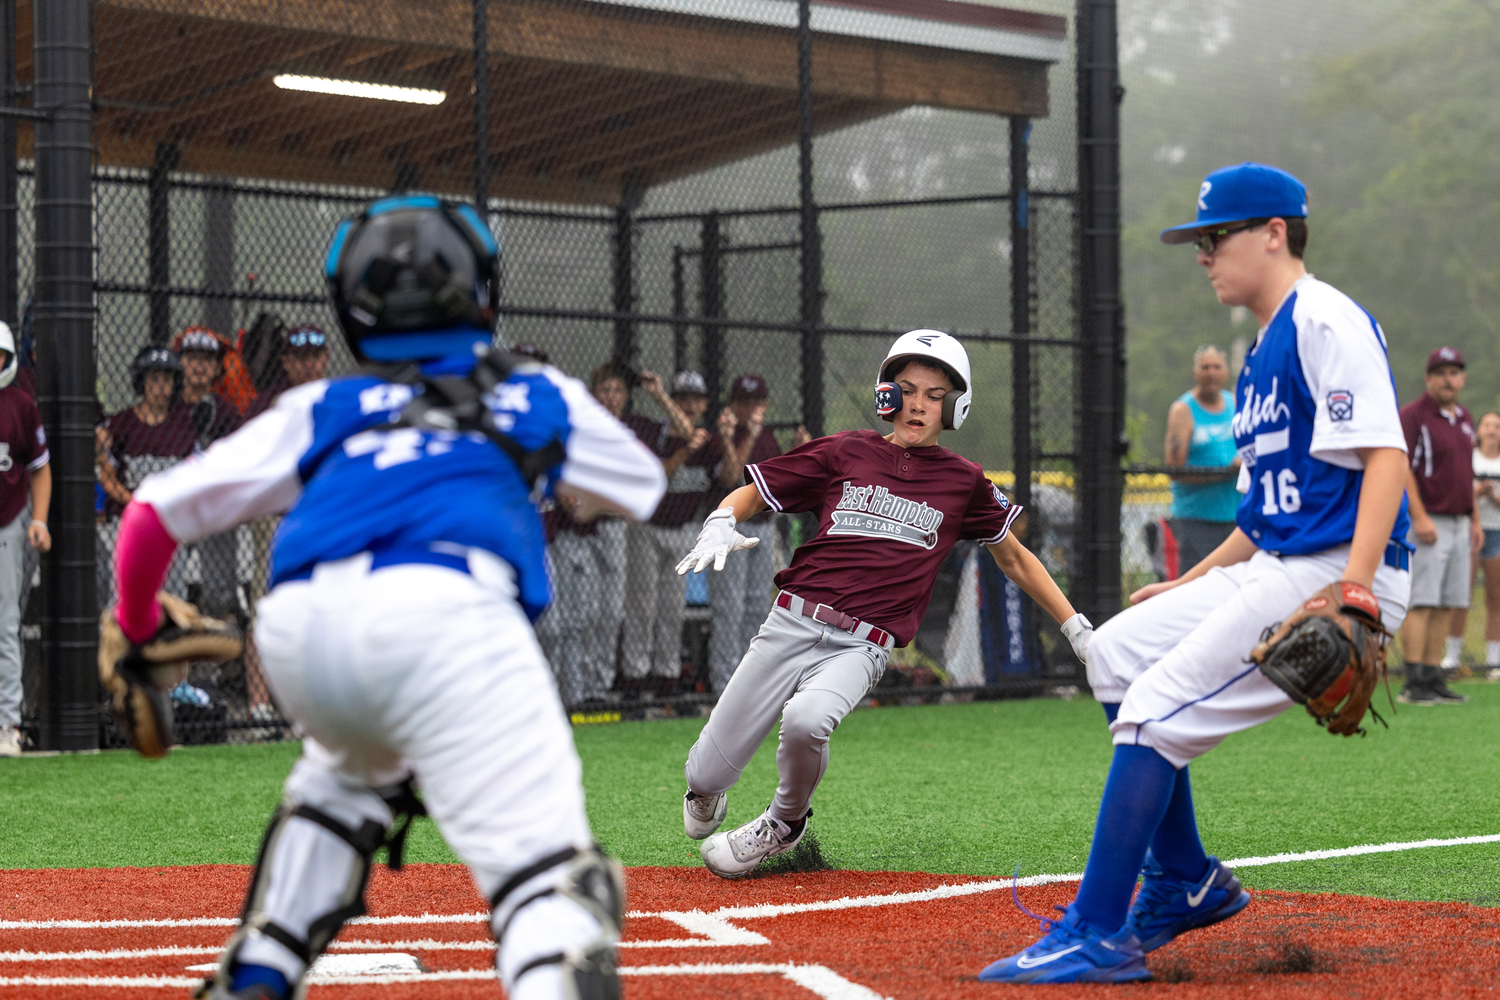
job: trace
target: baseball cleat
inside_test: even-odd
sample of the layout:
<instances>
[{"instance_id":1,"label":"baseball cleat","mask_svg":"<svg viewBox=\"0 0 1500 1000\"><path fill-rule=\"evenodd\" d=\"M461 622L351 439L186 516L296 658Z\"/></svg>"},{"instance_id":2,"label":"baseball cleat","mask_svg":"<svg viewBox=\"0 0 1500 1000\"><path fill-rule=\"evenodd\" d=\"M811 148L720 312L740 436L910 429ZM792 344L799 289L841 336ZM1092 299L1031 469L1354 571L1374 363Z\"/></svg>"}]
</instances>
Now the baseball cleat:
<instances>
[{"instance_id":1,"label":"baseball cleat","mask_svg":"<svg viewBox=\"0 0 1500 1000\"><path fill-rule=\"evenodd\" d=\"M687 836L696 840L701 840L713 834L723 822L727 813L727 792L711 795L698 796L690 790L684 795L683 810L684 828Z\"/></svg>"},{"instance_id":2,"label":"baseball cleat","mask_svg":"<svg viewBox=\"0 0 1500 1000\"><path fill-rule=\"evenodd\" d=\"M717 834L705 841L700 852L706 866L713 873L723 878L732 879L747 876L765 859L792 849L799 843L806 830L811 810L796 825L790 825L765 813L746 824L729 832Z\"/></svg>"},{"instance_id":3,"label":"baseball cleat","mask_svg":"<svg viewBox=\"0 0 1500 1000\"><path fill-rule=\"evenodd\" d=\"M1249 905L1251 899L1231 870L1214 857L1209 857L1209 869L1200 880L1190 881L1175 878L1164 872L1147 873L1127 919L1126 928L1138 938L1143 952L1151 952L1184 933L1220 922L1233 916Z\"/></svg>"},{"instance_id":4,"label":"baseball cleat","mask_svg":"<svg viewBox=\"0 0 1500 1000\"><path fill-rule=\"evenodd\" d=\"M1469 700L1467 696L1457 693L1448 686L1443 676L1440 672L1429 678L1428 693L1440 704L1458 704L1465 703Z\"/></svg>"},{"instance_id":5,"label":"baseball cleat","mask_svg":"<svg viewBox=\"0 0 1500 1000\"><path fill-rule=\"evenodd\" d=\"M1144 952L1128 924L1113 936L1105 937L1090 927L1078 916L1075 906L1070 905L1063 920L1043 922L1051 927L1044 937L1019 953L993 963L979 973L979 980L987 982L1016 983L1065 983L1086 982L1117 983L1149 980L1152 974L1144 962Z\"/></svg>"}]
</instances>

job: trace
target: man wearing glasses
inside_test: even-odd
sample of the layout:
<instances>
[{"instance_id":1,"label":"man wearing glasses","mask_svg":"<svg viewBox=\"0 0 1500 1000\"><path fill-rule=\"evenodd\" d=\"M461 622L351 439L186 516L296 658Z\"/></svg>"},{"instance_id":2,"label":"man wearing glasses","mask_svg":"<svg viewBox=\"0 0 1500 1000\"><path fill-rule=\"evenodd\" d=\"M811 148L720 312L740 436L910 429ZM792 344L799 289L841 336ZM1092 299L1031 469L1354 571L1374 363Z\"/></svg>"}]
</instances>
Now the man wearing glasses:
<instances>
[{"instance_id":1,"label":"man wearing glasses","mask_svg":"<svg viewBox=\"0 0 1500 1000\"><path fill-rule=\"evenodd\" d=\"M1260 332L1239 376L1232 429L1241 461L1236 529L1213 552L1177 580L1149 585L1131 595L1132 606L1102 625L1088 650L1088 679L1110 722L1114 753L1080 890L1061 921L1046 921L1042 940L980 972L980 980L1007 982L1121 982L1151 978L1143 955L1189 931L1231 918L1251 902L1232 871L1203 849L1193 808L1187 765L1231 734L1270 720L1294 703L1247 658L1263 633L1324 587L1343 580L1342 599L1377 609L1387 629L1399 628L1410 598L1406 447L1382 330L1373 318L1346 295L1308 274L1302 260L1307 238L1305 187L1294 176L1273 167L1248 163L1210 173L1200 188L1196 220L1161 233L1164 243L1192 243L1221 304L1246 307L1259 320ZM1143 866L1146 880L1131 903Z\"/></svg>"},{"instance_id":2,"label":"man wearing glasses","mask_svg":"<svg viewBox=\"0 0 1500 1000\"><path fill-rule=\"evenodd\" d=\"M282 391L326 377L329 358L326 334L319 328L309 323L289 329L281 356L283 374L255 398L246 414L247 421L272 407Z\"/></svg>"}]
</instances>

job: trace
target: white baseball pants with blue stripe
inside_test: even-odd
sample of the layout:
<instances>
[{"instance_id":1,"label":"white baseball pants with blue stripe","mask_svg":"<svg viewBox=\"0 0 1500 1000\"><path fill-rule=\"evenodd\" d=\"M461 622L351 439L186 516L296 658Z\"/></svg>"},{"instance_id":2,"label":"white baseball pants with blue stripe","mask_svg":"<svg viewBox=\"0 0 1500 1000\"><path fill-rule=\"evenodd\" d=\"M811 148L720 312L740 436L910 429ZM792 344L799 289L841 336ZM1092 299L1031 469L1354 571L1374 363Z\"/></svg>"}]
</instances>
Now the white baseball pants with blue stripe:
<instances>
[{"instance_id":1,"label":"white baseball pants with blue stripe","mask_svg":"<svg viewBox=\"0 0 1500 1000\"><path fill-rule=\"evenodd\" d=\"M1250 560L1220 569L1121 612L1099 628L1089 649L1088 678L1097 701L1122 705L1111 729L1114 745L1150 745L1178 769L1219 744L1227 736L1265 722L1295 704L1247 659L1266 628L1278 623L1318 590L1340 579L1350 553L1347 545L1311 555L1279 557L1260 550ZM1372 588L1381 606L1383 623L1394 633L1406 615L1410 592L1410 572L1381 565Z\"/></svg>"}]
</instances>

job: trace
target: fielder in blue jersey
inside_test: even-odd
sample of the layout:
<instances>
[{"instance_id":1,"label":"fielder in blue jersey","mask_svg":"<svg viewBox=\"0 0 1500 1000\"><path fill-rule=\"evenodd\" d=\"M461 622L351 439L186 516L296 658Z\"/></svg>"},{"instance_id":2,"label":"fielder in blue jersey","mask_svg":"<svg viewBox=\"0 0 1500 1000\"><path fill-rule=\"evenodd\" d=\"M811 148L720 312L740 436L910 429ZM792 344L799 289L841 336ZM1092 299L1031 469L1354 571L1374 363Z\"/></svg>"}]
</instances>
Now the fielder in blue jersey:
<instances>
[{"instance_id":1,"label":"fielder in blue jersey","mask_svg":"<svg viewBox=\"0 0 1500 1000\"><path fill-rule=\"evenodd\" d=\"M1292 174L1250 162L1213 172L1201 185L1196 220L1161 233L1164 243L1193 243L1221 304L1248 307L1262 326L1238 379L1233 430L1241 465L1236 528L1225 542L1176 581L1151 585L1131 595L1132 607L1101 626L1088 650L1088 680L1108 715L1115 750L1080 891L1061 921L1047 921L1041 941L982 970L980 980L1003 982L1124 982L1151 978L1143 956L1183 933L1227 919L1251 902L1231 870L1204 852L1194 814L1187 765L1232 733L1264 723L1294 703L1247 659L1263 632L1328 584L1343 580L1372 591L1385 627L1396 630L1406 612L1410 589L1405 484L1406 455L1384 332L1353 300L1307 273L1302 258L1307 236L1306 189ZM1144 871L1144 881L1132 904L1137 877Z\"/></svg>"},{"instance_id":2,"label":"fielder in blue jersey","mask_svg":"<svg viewBox=\"0 0 1500 1000\"><path fill-rule=\"evenodd\" d=\"M273 590L257 605L256 644L277 701L307 736L268 831L243 912L216 975L198 994L209 1000L285 1000L302 995L307 970L346 920L361 913L372 855L387 843L394 869L409 816L426 809L492 904L499 976L511 1000L611 1000L619 995L614 960L624 897L618 866L598 850L589 831L571 730L530 624L550 601L538 500L554 494L584 520L603 509L645 520L666 488L660 462L575 381L544 365L491 349L498 285L498 247L470 207L411 196L384 199L339 227L329 250L326 275L345 336L363 366L357 376L313 382L285 392L271 409L201 455L142 483L125 515L118 560L121 629L136 643L150 635L160 617L153 598L172 549L260 516L289 510L273 545Z\"/></svg>"}]
</instances>

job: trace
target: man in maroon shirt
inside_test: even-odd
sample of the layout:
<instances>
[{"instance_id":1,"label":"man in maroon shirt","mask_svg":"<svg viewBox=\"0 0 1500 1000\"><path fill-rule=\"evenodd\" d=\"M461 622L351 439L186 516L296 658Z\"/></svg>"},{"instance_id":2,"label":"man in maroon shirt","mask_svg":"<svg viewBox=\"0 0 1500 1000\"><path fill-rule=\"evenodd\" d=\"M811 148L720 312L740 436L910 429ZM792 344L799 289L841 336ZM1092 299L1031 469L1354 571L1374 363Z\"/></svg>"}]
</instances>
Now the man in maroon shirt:
<instances>
[{"instance_id":1,"label":"man in maroon shirt","mask_svg":"<svg viewBox=\"0 0 1500 1000\"><path fill-rule=\"evenodd\" d=\"M1411 562L1411 606L1401 630L1408 678L1399 698L1403 703L1425 705L1465 702L1467 698L1452 691L1443 679L1440 665L1451 609L1469 606L1471 580L1470 559L1483 546L1483 533L1474 503L1472 455L1476 437L1470 413L1456 401L1465 384L1465 362L1456 348L1442 347L1432 352L1427 363L1425 394L1399 411L1410 460L1407 491L1411 520L1410 542L1416 547Z\"/></svg>"},{"instance_id":2,"label":"man in maroon shirt","mask_svg":"<svg viewBox=\"0 0 1500 1000\"><path fill-rule=\"evenodd\" d=\"M961 426L972 398L969 359L958 340L934 330L917 330L898 338L878 372L877 412L895 424L888 436L864 429L818 438L785 454L748 465L749 484L733 491L709 517L679 572L725 567L732 552L760 548L759 539L741 534L735 527L762 510L816 513L817 535L796 550L790 566L776 577L780 595L734 673L687 760L683 823L688 836L707 839L701 852L708 869L727 879L748 875L762 859L794 848L805 831L812 795L826 768L830 733L882 675L890 649L911 642L927 607L939 566L958 539L984 542L1002 571L1054 617L1083 659L1092 630L1085 617L1075 612L1040 562L1008 532L1020 510L984 477L981 467L937 445L942 430ZM727 813L727 794L779 715L783 718L777 760L780 783L766 812L731 832L714 834Z\"/></svg>"},{"instance_id":3,"label":"man in maroon shirt","mask_svg":"<svg viewBox=\"0 0 1500 1000\"><path fill-rule=\"evenodd\" d=\"M25 556L28 546L38 551L48 551L51 541L47 526L51 492L49 454L38 408L31 394L16 381L18 362L16 345L9 325L0 321L0 757L19 756L21 749L19 726L22 695L22 651L20 638L21 596L26 585Z\"/></svg>"}]
</instances>

